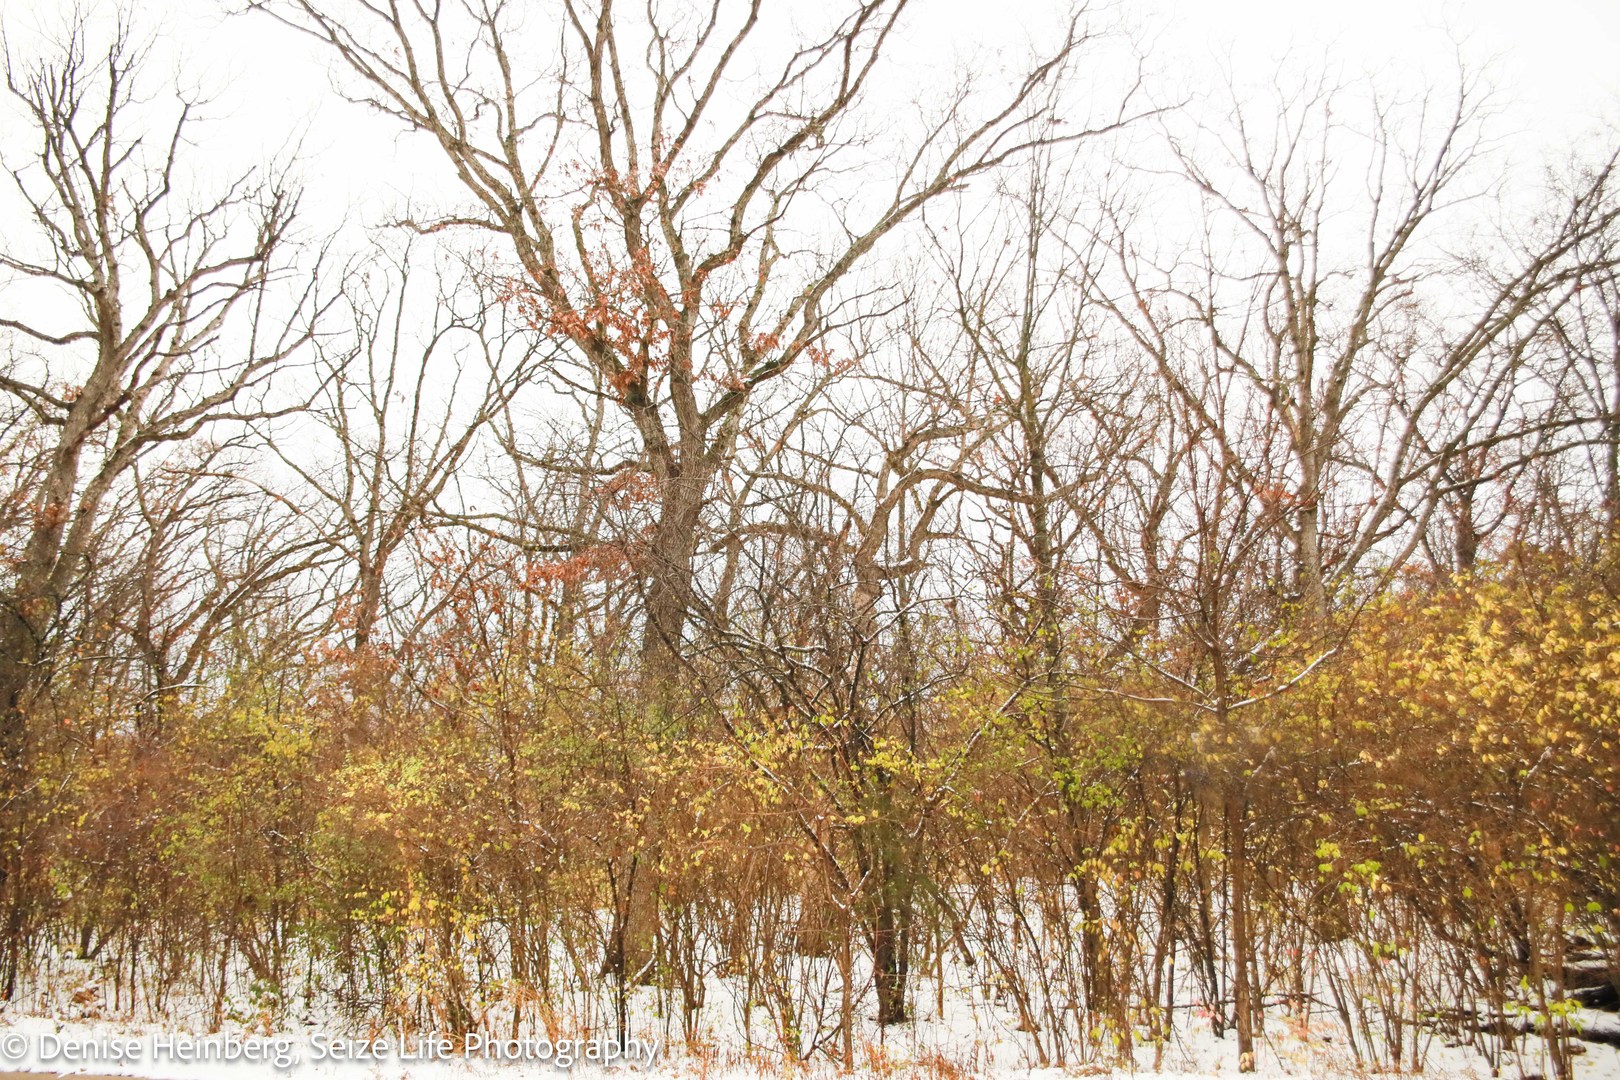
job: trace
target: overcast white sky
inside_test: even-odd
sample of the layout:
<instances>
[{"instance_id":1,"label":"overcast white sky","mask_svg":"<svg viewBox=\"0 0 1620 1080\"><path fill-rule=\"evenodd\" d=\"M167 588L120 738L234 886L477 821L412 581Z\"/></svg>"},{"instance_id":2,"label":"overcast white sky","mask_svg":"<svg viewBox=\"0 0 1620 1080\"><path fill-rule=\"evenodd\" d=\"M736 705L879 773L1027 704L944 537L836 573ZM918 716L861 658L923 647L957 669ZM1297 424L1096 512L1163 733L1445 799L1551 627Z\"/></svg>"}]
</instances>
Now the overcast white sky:
<instances>
[{"instance_id":1,"label":"overcast white sky","mask_svg":"<svg viewBox=\"0 0 1620 1080\"><path fill-rule=\"evenodd\" d=\"M1459 43L1472 63L1484 66L1506 104L1511 101L1533 139L1545 142L1568 137L1620 114L1620 68L1615 55L1620 43L1620 4L1609 0L1549 0L1530 4L1515 0L1358 0L1352 3L1330 3L1319 0L1169 0L1148 4L1167 25L1165 44L1195 63L1230 49L1256 67L1290 50L1334 58L1351 74L1364 70L1378 74L1397 64L1408 78L1447 64Z\"/></svg>"},{"instance_id":2,"label":"overcast white sky","mask_svg":"<svg viewBox=\"0 0 1620 1080\"><path fill-rule=\"evenodd\" d=\"M1521 164L1562 157L1574 140L1620 118L1620 4L1609 0L1546 0L1533 6L1518 0L1361 0L1352 4L1304 0L1134 0L1113 7L1111 17L1127 26L1146 49L1155 92L1165 99L1197 98L1225 67L1241 81L1267 84L1285 55L1303 67L1325 62L1348 79L1373 72L1387 88L1449 77L1458 50L1496 86L1504 113L1499 126ZM358 216L376 219L407 196L427 199L443 189L433 148L404 141L388 124L332 99L326 58L310 43L259 15L225 16L229 0L151 0L136 5L142 25L161 23L187 76L213 91L222 122L197 133L209 156L224 171L273 154L301 132L307 220L317 227ZM1009 59L1040 39L1061 6L1049 0L914 0L908 28L910 52L927 57L1000 49ZM0 0L0 14L17 50L31 27L60 20L61 0ZM111 8L99 0L79 0L92 12ZM790 4L819 4L821 0L778 0Z\"/></svg>"}]
</instances>

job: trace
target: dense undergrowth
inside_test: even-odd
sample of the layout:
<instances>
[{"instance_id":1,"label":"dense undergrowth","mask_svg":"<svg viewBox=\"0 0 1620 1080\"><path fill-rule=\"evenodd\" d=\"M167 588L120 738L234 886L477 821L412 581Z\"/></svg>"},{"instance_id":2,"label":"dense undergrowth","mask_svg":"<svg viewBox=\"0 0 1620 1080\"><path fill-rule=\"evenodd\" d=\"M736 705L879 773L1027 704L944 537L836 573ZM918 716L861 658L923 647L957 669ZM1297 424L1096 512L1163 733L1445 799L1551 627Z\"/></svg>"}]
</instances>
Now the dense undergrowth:
<instances>
[{"instance_id":1,"label":"dense undergrowth","mask_svg":"<svg viewBox=\"0 0 1620 1080\"><path fill-rule=\"evenodd\" d=\"M354 1023L409 1030L552 1029L567 1021L612 1030L632 1000L654 1000L677 1036L699 1043L713 1018L708 988L727 977L748 1002L750 1038L789 1056L853 1057L859 1022L944 1012L948 993L995 999L1047 1062L1146 1060L1170 1033L1175 1008L1202 1008L1216 1031L1272 1010L1339 1021L1365 1065L1419 1067L1433 1038L1466 1039L1495 1055L1534 1019L1566 1069L1576 1007L1614 1001L1620 921L1620 601L1604 573L1522 559L1458 581L1410 581L1312 635L1332 653L1271 697L1261 685L1226 716L1172 698L1141 664L1070 642L1091 668L1057 701L1032 693L1017 664L941 616L909 628L935 659L902 690L878 676L850 712L800 710L762 659L738 676L695 659L671 695L652 705L634 681L558 650L539 650L518 624L549 586L514 591L495 568L446 599L432 648L288 652L246 633L208 685L159 697L130 695L88 663L35 716L31 780L13 833L8 974L21 1004L46 991L58 957L87 960L117 1007L161 1016L172 1000L213 1002L211 1024L239 1017L244 984L270 1023L309 1008L336 1009Z\"/></svg>"}]
</instances>

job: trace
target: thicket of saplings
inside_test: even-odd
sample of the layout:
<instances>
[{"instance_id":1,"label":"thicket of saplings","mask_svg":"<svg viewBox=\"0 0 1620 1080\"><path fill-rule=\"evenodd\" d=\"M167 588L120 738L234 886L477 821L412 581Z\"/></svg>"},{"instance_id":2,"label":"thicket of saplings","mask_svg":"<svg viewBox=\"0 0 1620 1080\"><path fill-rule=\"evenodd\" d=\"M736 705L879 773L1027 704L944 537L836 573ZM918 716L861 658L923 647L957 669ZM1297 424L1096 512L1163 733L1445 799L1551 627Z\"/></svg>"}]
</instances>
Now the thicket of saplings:
<instances>
[{"instance_id":1,"label":"thicket of saplings","mask_svg":"<svg viewBox=\"0 0 1620 1080\"><path fill-rule=\"evenodd\" d=\"M1227 716L1166 686L1205 678L1214 659L1192 633L1120 647L1084 618L1060 624L1062 676L1053 678L1047 642L1016 617L979 623L952 601L915 602L872 624L828 549L784 542L774 554L805 566L776 600L787 623L694 647L651 691L633 625L565 610L570 584L548 563L471 540L427 556L415 639L356 647L343 628L310 640L269 618L229 628L187 689L167 689L117 638L78 645L28 712L27 784L10 795L7 991L46 1003L67 959L89 961L111 1010L161 1016L170 1006L269 1025L333 1002L359 1026L565 1032L621 1024L625 993L653 998L669 1032L702 1045L720 978L751 1005L741 1021L758 1046L791 1056L854 1057L866 1019L929 1018L969 999L1002 1012L1043 1062L1158 1058L1179 1009L1201 1008L1215 1030L1281 1016L1338 1020L1358 1062L1417 1067L1435 1038L1476 1040L1492 1055L1514 1044L1528 1012L1566 1056L1574 1005L1612 1001L1620 888L1616 805L1620 611L1613 565L1520 549L1458 581L1416 575L1319 623L1241 631L1305 672L1282 693L1248 672ZM110 630L139 584L109 577L90 616ZM602 596L636 590L624 568L602 576Z\"/></svg>"},{"instance_id":2,"label":"thicket of saplings","mask_svg":"<svg viewBox=\"0 0 1620 1080\"><path fill-rule=\"evenodd\" d=\"M1526 1009L1566 1056L1569 1010L1612 980L1620 890L1616 804L1620 613L1613 577L1567 561L1511 560L1460 584L1410 582L1335 627L1341 650L1284 695L1222 717L1157 702L1163 681L1073 632L1076 664L1107 664L1108 682L1029 693L1019 643L991 641L925 605L879 641L856 644L869 684L813 713L793 707L772 683L783 671L740 671L697 657L655 708L636 692L635 666L546 635L546 597L511 562L445 559L423 638L399 650L304 646L247 627L233 636L205 693L132 695L133 681L89 658L73 663L34 720L19 891L12 894L22 993L46 993L68 957L91 961L112 1010L161 1015L172 1004L272 1026L334 1002L361 1028L566 1032L614 1027L622 989L655 1001L669 1035L703 1045L722 979L750 1004L741 1022L759 1048L792 1056L860 1054L870 1017L927 1019L968 1001L1001 1011L1041 1061L1157 1060L1181 1009L1201 1008L1217 1032L1236 1023L1234 978L1247 978L1249 1019L1337 1020L1354 1058L1371 1066L1419 1068L1434 1039L1476 1041L1493 1056L1516 1041ZM839 646L811 635L839 618L829 606L805 616L806 647L830 661Z\"/></svg>"},{"instance_id":3,"label":"thicket of saplings","mask_svg":"<svg viewBox=\"0 0 1620 1080\"><path fill-rule=\"evenodd\" d=\"M1207 1023L1251 1070L1271 1033L1335 1032L1335 1053L1366 1068L1421 1068L1435 1042L1474 1044L1496 1064L1527 1046L1567 1078L1588 1007L1613 1007L1620 984L1620 364L1620 214L1610 157L1564 166L1490 210L1503 169L1472 84L1418 102L1363 87L1232 102L1224 120L1104 93L1078 16L1019 77L968 83L886 159L866 79L899 36L904 4L861 3L782 56L796 23L755 41L757 5L659 25L661 7L524 22L507 10L274 1L253 7L314 35L357 98L446 160L467 203L418 212L348 264L298 237L288 177L257 173L210 196L191 115L120 22L79 19L56 51L9 55L7 160L21 223L0 237L0 780L0 980L10 1008L280 1027L337 1015L358 1030L641 1035L854 1065L895 1025L999 1023L1030 1062L1159 1064L1179 1033ZM985 1064L975 1043L940 1068Z\"/></svg>"}]
</instances>

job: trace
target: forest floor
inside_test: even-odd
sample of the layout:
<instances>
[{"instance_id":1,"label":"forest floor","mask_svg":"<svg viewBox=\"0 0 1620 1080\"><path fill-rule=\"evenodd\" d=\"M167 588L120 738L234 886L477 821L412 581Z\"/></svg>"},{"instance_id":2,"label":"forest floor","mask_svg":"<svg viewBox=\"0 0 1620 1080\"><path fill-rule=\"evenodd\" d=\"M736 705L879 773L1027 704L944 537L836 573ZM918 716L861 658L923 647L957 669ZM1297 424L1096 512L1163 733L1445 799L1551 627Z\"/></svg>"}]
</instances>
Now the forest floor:
<instances>
[{"instance_id":1,"label":"forest floor","mask_svg":"<svg viewBox=\"0 0 1620 1080\"><path fill-rule=\"evenodd\" d=\"M157 1025L100 1020L67 1022L40 1016L0 1015L0 1066L21 1071L0 1073L0 1080L27 1080L38 1076L133 1077L189 1080L496 1080L570 1072L581 1079L604 1076L657 1080L726 1080L767 1077L831 1080L842 1073L830 1060L790 1066L775 1055L693 1051L685 1047L639 1046L640 1060L607 1063L592 1059L600 1049L580 1041L568 1066L559 1065L555 1046L506 1047L507 1057L456 1046L437 1060L422 1060L434 1047L377 1046L313 1030L265 1035L241 1031L196 1035ZM967 1033L947 1031L941 1023L920 1023L891 1030L883 1041L858 1044L856 1074L894 1080L963 1080L971 1076L1048 1080L1069 1076L1145 1075L1190 1080L1238 1077L1237 1055L1232 1035L1217 1040L1205 1022L1178 1031L1155 1064L1152 1047L1138 1048L1136 1067L1039 1067L1013 1037L1004 1045L983 1045L982 1038L968 1052L951 1052ZM1357 1065L1326 1022L1306 1032L1283 1016L1268 1023L1255 1074L1259 1079L1369 1077L1376 1071ZM1442 1080L1486 1080L1492 1076L1490 1062L1474 1047L1445 1045L1438 1039L1426 1049L1424 1075ZM1620 1080L1620 1047L1581 1042L1574 1063L1574 1080ZM1519 1054L1503 1057L1497 1075L1506 1080L1551 1077L1552 1071L1539 1039L1526 1038Z\"/></svg>"}]
</instances>

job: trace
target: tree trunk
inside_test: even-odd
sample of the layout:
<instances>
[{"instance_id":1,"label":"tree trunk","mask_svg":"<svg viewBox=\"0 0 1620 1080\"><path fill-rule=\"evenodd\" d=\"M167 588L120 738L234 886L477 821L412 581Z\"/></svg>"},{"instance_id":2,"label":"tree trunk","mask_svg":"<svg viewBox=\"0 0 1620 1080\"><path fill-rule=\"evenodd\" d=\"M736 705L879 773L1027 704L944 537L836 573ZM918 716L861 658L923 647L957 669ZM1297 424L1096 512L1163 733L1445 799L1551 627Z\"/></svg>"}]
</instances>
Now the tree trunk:
<instances>
[{"instance_id":1,"label":"tree trunk","mask_svg":"<svg viewBox=\"0 0 1620 1080\"><path fill-rule=\"evenodd\" d=\"M1478 549L1480 537L1475 525L1474 505L1475 487L1466 484L1458 491L1454 553L1457 572L1465 575L1472 574L1477 564Z\"/></svg>"},{"instance_id":2,"label":"tree trunk","mask_svg":"<svg viewBox=\"0 0 1620 1080\"><path fill-rule=\"evenodd\" d=\"M634 982L643 983L650 979L653 970L658 911L655 875L650 871L654 859L645 850L630 857L627 872L615 875L610 866L609 879L613 894L612 921L602 973L611 976L623 984Z\"/></svg>"},{"instance_id":3,"label":"tree trunk","mask_svg":"<svg viewBox=\"0 0 1620 1080\"><path fill-rule=\"evenodd\" d=\"M1253 1006L1251 990L1251 960L1252 946L1248 921L1248 871L1246 845L1246 802L1241 797L1229 794L1224 802L1229 836L1231 927L1235 1023L1238 1043L1240 1072L1251 1072L1255 1070Z\"/></svg>"},{"instance_id":4,"label":"tree trunk","mask_svg":"<svg viewBox=\"0 0 1620 1080\"><path fill-rule=\"evenodd\" d=\"M907 1022L908 1018L906 1003L908 957L906 945L907 931L905 912L886 886L880 896L874 920L874 976L878 1001L878 1023L885 1026Z\"/></svg>"},{"instance_id":5,"label":"tree trunk","mask_svg":"<svg viewBox=\"0 0 1620 1080\"><path fill-rule=\"evenodd\" d=\"M1315 493L1305 496L1312 501L1300 511L1297 550L1297 578L1301 601L1308 616L1314 619L1326 618L1328 606L1322 567L1322 558L1320 544L1320 512Z\"/></svg>"},{"instance_id":6,"label":"tree trunk","mask_svg":"<svg viewBox=\"0 0 1620 1080\"><path fill-rule=\"evenodd\" d=\"M0 861L0 902L4 911L4 977L0 997L8 1001L15 989L28 899L25 895L24 843L31 803L25 796L29 786L29 710L48 668L47 642L59 615L64 539L72 512L72 498L79 467L82 423L70 423L74 440L65 433L53 460L51 472L35 505L35 522L7 602L0 605L0 846L7 854Z\"/></svg>"},{"instance_id":7,"label":"tree trunk","mask_svg":"<svg viewBox=\"0 0 1620 1080\"><path fill-rule=\"evenodd\" d=\"M877 1022L884 1026L906 1022L909 1018L906 1002L909 966L912 896L912 883L903 839L889 822L880 820L871 831L870 873L875 882L871 913L871 932L875 986L878 1002Z\"/></svg>"},{"instance_id":8,"label":"tree trunk","mask_svg":"<svg viewBox=\"0 0 1620 1080\"><path fill-rule=\"evenodd\" d=\"M703 467L684 471L667 481L659 515L646 551L645 572L649 581L642 646L643 662L651 690L675 675L687 622L693 602L693 574L698 545L698 528L713 470Z\"/></svg>"}]
</instances>

